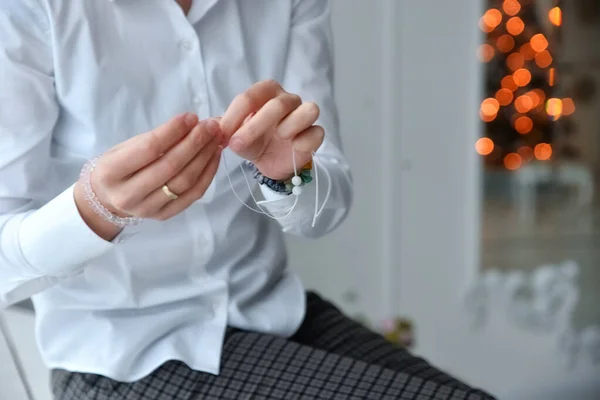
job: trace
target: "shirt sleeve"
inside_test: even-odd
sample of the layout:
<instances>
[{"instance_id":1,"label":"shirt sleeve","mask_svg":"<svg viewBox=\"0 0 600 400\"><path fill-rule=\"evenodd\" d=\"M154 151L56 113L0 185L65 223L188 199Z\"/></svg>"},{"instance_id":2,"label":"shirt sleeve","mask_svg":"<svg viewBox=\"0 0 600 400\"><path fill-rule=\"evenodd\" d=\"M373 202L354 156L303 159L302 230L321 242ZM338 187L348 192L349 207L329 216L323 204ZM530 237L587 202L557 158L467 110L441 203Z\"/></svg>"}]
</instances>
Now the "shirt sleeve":
<instances>
[{"instance_id":1,"label":"shirt sleeve","mask_svg":"<svg viewBox=\"0 0 600 400\"><path fill-rule=\"evenodd\" d=\"M47 288L58 281L78 273L85 262L110 250L113 244L97 236L82 220L73 197L73 188L58 188L52 183L59 172L51 158L51 137L59 115L59 106L55 96L53 71L52 50L47 41L50 34L48 21L41 5L28 4L33 0L15 0L0 3L0 95L0 308L21 300Z\"/></svg>"},{"instance_id":2,"label":"shirt sleeve","mask_svg":"<svg viewBox=\"0 0 600 400\"><path fill-rule=\"evenodd\" d=\"M303 100L316 103L321 109L320 117L317 123L325 129L325 141L314 157L316 162L313 166L313 177L318 174L318 184L315 180L305 186L293 211L286 218L278 219L284 231L310 238L320 237L332 231L344 220L351 206L353 194L350 168L342 151L337 108L334 101L333 84L333 48L330 15L330 0L295 0L292 16L292 24L285 75L282 84L285 90L300 95ZM261 185L261 190L266 200L258 204L276 216L286 215L296 200L294 195L281 195ZM318 208L324 207L314 226L315 202Z\"/></svg>"}]
</instances>

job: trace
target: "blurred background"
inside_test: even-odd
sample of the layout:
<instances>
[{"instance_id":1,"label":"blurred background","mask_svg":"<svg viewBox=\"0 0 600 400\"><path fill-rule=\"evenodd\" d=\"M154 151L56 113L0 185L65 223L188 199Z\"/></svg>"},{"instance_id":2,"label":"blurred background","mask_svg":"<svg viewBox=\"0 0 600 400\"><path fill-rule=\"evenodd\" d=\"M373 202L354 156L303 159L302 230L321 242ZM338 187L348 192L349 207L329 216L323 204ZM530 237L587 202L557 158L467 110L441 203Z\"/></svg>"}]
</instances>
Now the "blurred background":
<instances>
[{"instance_id":1,"label":"blurred background","mask_svg":"<svg viewBox=\"0 0 600 400\"><path fill-rule=\"evenodd\" d=\"M564 400L600 399L600 124L600 0L418 0L332 0L337 69L337 91L345 148L353 168L356 189L354 209L347 222L334 234L320 241L288 240L292 268L300 272L307 286L318 289L356 318L464 380L492 392L501 399ZM49 399L48 377L35 348L32 313L15 306L4 313L37 400ZM0 399L19 400L25 396L4 340L0 338Z\"/></svg>"}]
</instances>

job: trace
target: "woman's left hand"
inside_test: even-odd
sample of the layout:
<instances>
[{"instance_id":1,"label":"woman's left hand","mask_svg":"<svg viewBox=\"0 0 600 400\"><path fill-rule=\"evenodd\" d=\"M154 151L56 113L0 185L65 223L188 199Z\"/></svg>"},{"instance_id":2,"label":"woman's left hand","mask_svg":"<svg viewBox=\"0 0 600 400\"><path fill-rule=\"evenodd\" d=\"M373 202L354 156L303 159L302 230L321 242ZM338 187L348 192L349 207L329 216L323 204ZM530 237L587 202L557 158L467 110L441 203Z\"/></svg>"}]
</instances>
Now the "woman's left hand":
<instances>
[{"instance_id":1,"label":"woman's left hand","mask_svg":"<svg viewBox=\"0 0 600 400\"><path fill-rule=\"evenodd\" d=\"M245 92L236 97L220 121L221 127L225 137L229 139L228 147L238 155L254 163L262 174L274 180L286 180L293 176L294 172L292 157L292 147L295 151L297 168L301 168L311 160L313 152L320 147L324 139L324 131L322 127L314 125L319 115L318 105L308 102L304 104L299 96L286 92L276 81L268 80L259 82Z\"/></svg>"}]
</instances>

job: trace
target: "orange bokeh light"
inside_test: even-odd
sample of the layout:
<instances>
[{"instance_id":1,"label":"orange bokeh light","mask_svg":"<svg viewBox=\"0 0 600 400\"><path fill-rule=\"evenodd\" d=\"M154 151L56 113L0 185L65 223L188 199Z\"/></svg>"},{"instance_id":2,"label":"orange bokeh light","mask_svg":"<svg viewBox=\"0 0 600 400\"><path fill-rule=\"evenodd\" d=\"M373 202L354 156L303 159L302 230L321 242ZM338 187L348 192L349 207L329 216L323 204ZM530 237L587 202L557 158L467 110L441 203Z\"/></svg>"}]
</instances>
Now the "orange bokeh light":
<instances>
[{"instance_id":1,"label":"orange bokeh light","mask_svg":"<svg viewBox=\"0 0 600 400\"><path fill-rule=\"evenodd\" d=\"M562 114L563 110L563 104L561 99L555 98L549 98L546 104L546 113L555 120L559 118Z\"/></svg>"},{"instance_id":2,"label":"orange bokeh light","mask_svg":"<svg viewBox=\"0 0 600 400\"><path fill-rule=\"evenodd\" d=\"M506 62L508 67L513 71L523 67L524 65L524 58L522 54L520 53L511 53L507 58Z\"/></svg>"},{"instance_id":3,"label":"orange bokeh light","mask_svg":"<svg viewBox=\"0 0 600 400\"><path fill-rule=\"evenodd\" d=\"M535 61L537 65L541 68L545 68L551 65L553 61L553 59L548 50L543 50L543 51L536 54L535 57Z\"/></svg>"},{"instance_id":4,"label":"orange bokeh light","mask_svg":"<svg viewBox=\"0 0 600 400\"><path fill-rule=\"evenodd\" d=\"M516 170L521 167L522 163L522 157L517 153L508 153L504 158L504 165L507 169L512 170Z\"/></svg>"},{"instance_id":5,"label":"orange bokeh light","mask_svg":"<svg viewBox=\"0 0 600 400\"><path fill-rule=\"evenodd\" d=\"M499 37L496 42L496 47L501 51L506 53L510 51L514 48L515 43L514 39L511 35L505 34Z\"/></svg>"},{"instance_id":6,"label":"orange bokeh light","mask_svg":"<svg viewBox=\"0 0 600 400\"><path fill-rule=\"evenodd\" d=\"M546 96L545 92L541 89L537 88L539 89L535 89L530 92L532 95L536 95L539 100L538 104L536 106L543 104L545 100Z\"/></svg>"},{"instance_id":7,"label":"orange bokeh light","mask_svg":"<svg viewBox=\"0 0 600 400\"><path fill-rule=\"evenodd\" d=\"M515 99L514 104L515 109L520 113L526 113L530 111L533 107L533 102L529 96L525 95L521 95Z\"/></svg>"},{"instance_id":8,"label":"orange bokeh light","mask_svg":"<svg viewBox=\"0 0 600 400\"><path fill-rule=\"evenodd\" d=\"M486 98L481 104L481 112L483 115L490 116L497 114L499 110L500 105L498 101L494 98Z\"/></svg>"},{"instance_id":9,"label":"orange bokeh light","mask_svg":"<svg viewBox=\"0 0 600 400\"><path fill-rule=\"evenodd\" d=\"M516 36L522 33L525 27L525 25L521 18L517 17L513 17L508 20L506 24L506 28L509 33L514 36Z\"/></svg>"},{"instance_id":10,"label":"orange bokeh light","mask_svg":"<svg viewBox=\"0 0 600 400\"><path fill-rule=\"evenodd\" d=\"M530 39L530 44L532 49L536 52L541 52L545 50L548 46L549 43L543 34L540 33L535 35Z\"/></svg>"},{"instance_id":11,"label":"orange bokeh light","mask_svg":"<svg viewBox=\"0 0 600 400\"><path fill-rule=\"evenodd\" d=\"M562 100L562 107L563 107L562 111L562 115L566 115L567 116L573 114L575 111L575 106L574 102L572 98L565 98L563 99Z\"/></svg>"},{"instance_id":12,"label":"orange bokeh light","mask_svg":"<svg viewBox=\"0 0 600 400\"><path fill-rule=\"evenodd\" d=\"M483 155L487 155L491 154L494 149L494 143L491 139L487 138L482 138L478 139L475 145L476 150L478 154Z\"/></svg>"},{"instance_id":13,"label":"orange bokeh light","mask_svg":"<svg viewBox=\"0 0 600 400\"><path fill-rule=\"evenodd\" d=\"M489 27L491 26L486 25L485 21L483 17L481 17L479 21L479 26L482 31L486 33L489 33L493 31L494 29L494 27Z\"/></svg>"},{"instance_id":14,"label":"orange bokeh light","mask_svg":"<svg viewBox=\"0 0 600 400\"><path fill-rule=\"evenodd\" d=\"M483 21L486 25L490 27L495 28L502 22L502 13L497 9L490 9L485 12L485 13L483 17Z\"/></svg>"},{"instance_id":15,"label":"orange bokeh light","mask_svg":"<svg viewBox=\"0 0 600 400\"><path fill-rule=\"evenodd\" d=\"M534 148L534 154L537 160L548 160L551 158L552 154L552 147L550 144L546 143L538 143Z\"/></svg>"},{"instance_id":16,"label":"orange bokeh light","mask_svg":"<svg viewBox=\"0 0 600 400\"><path fill-rule=\"evenodd\" d=\"M525 60L533 60L535 56L536 52L531 47L530 43L525 43L520 47L519 51L523 56Z\"/></svg>"},{"instance_id":17,"label":"orange bokeh light","mask_svg":"<svg viewBox=\"0 0 600 400\"><path fill-rule=\"evenodd\" d=\"M544 92L540 89L535 89L526 93L525 95L529 97L532 101L532 108L535 108L542 104L545 98L545 96Z\"/></svg>"},{"instance_id":18,"label":"orange bokeh light","mask_svg":"<svg viewBox=\"0 0 600 400\"><path fill-rule=\"evenodd\" d=\"M531 147L525 146L521 146L517 151L524 161L529 161L533 159L533 150Z\"/></svg>"},{"instance_id":19,"label":"orange bokeh light","mask_svg":"<svg viewBox=\"0 0 600 400\"><path fill-rule=\"evenodd\" d=\"M520 68L513 73L513 78L516 85L520 87L523 87L529 84L531 80L531 75L530 71L524 68Z\"/></svg>"},{"instance_id":20,"label":"orange bokeh light","mask_svg":"<svg viewBox=\"0 0 600 400\"><path fill-rule=\"evenodd\" d=\"M486 115L484 114L480 111L479 113L480 117L483 122L491 122L495 120L497 116L497 114L490 115Z\"/></svg>"},{"instance_id":21,"label":"orange bokeh light","mask_svg":"<svg viewBox=\"0 0 600 400\"><path fill-rule=\"evenodd\" d=\"M556 69L554 68L550 68L548 75L548 80L549 84L551 87L555 85L556 75Z\"/></svg>"},{"instance_id":22,"label":"orange bokeh light","mask_svg":"<svg viewBox=\"0 0 600 400\"><path fill-rule=\"evenodd\" d=\"M513 93L510 89L504 88L502 88L497 91L495 95L496 100L498 101L501 106L505 106L509 105L512 101L514 96L513 97Z\"/></svg>"},{"instance_id":23,"label":"orange bokeh light","mask_svg":"<svg viewBox=\"0 0 600 400\"><path fill-rule=\"evenodd\" d=\"M533 128L533 122L530 117L525 116L521 116L516 119L514 124L515 128L515 130L521 134L526 134L530 132Z\"/></svg>"},{"instance_id":24,"label":"orange bokeh light","mask_svg":"<svg viewBox=\"0 0 600 400\"><path fill-rule=\"evenodd\" d=\"M494 57L495 51L494 47L489 44L483 44L479 46L478 56L479 54L479 59L483 62L488 62Z\"/></svg>"},{"instance_id":25,"label":"orange bokeh light","mask_svg":"<svg viewBox=\"0 0 600 400\"><path fill-rule=\"evenodd\" d=\"M518 14L521 8L521 6L517 0L505 0L502 6L503 10L507 15L512 16Z\"/></svg>"},{"instance_id":26,"label":"orange bokeh light","mask_svg":"<svg viewBox=\"0 0 600 400\"><path fill-rule=\"evenodd\" d=\"M512 91L516 91L518 87L516 84L512 75L511 75L504 77L501 81L501 87L504 88L508 89Z\"/></svg>"},{"instance_id":27,"label":"orange bokeh light","mask_svg":"<svg viewBox=\"0 0 600 400\"><path fill-rule=\"evenodd\" d=\"M562 12L560 8L558 7L554 7L549 11L548 16L549 20L552 24L556 26L560 26L562 23Z\"/></svg>"}]
</instances>

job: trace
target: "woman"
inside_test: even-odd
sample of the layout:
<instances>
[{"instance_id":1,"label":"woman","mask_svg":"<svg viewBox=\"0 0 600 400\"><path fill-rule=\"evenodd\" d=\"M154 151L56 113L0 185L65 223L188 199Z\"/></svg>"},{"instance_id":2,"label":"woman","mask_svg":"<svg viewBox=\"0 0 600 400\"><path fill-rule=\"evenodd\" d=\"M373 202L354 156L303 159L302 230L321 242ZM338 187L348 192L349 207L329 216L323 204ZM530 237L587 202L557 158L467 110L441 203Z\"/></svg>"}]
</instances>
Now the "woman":
<instances>
[{"instance_id":1,"label":"woman","mask_svg":"<svg viewBox=\"0 0 600 400\"><path fill-rule=\"evenodd\" d=\"M399 398L402 393L440 398L484 398L479 394L356 324L314 293L306 295L297 276L287 270L282 231L310 238L327 234L342 222L351 204L351 185L348 166L341 150L332 91L332 69L328 1L319 0L160 0L146 1L121 0L15 0L0 2L0 78L0 294L4 305L32 295L36 310L38 344L45 363L53 370L52 383L56 400L78 399L333 398ZM263 214L247 209L230 190L252 207L247 179L256 179L265 200L258 205Z\"/></svg>"}]
</instances>

